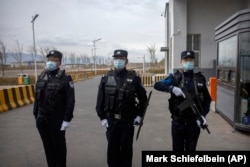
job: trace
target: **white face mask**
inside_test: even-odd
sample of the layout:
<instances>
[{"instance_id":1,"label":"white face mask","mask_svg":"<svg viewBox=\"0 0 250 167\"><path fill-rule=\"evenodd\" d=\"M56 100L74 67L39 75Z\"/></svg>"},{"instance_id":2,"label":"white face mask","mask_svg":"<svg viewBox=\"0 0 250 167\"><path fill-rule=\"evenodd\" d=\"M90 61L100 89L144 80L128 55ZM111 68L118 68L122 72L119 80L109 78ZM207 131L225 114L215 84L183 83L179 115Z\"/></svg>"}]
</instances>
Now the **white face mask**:
<instances>
[{"instance_id":1,"label":"white face mask","mask_svg":"<svg viewBox=\"0 0 250 167\"><path fill-rule=\"evenodd\" d=\"M121 59L116 59L113 61L114 67L115 69L120 70L126 67L125 66L126 61Z\"/></svg>"},{"instance_id":2,"label":"white face mask","mask_svg":"<svg viewBox=\"0 0 250 167\"><path fill-rule=\"evenodd\" d=\"M52 61L48 61L46 64L46 68L48 71L52 71L56 69L57 69L56 63Z\"/></svg>"}]
</instances>

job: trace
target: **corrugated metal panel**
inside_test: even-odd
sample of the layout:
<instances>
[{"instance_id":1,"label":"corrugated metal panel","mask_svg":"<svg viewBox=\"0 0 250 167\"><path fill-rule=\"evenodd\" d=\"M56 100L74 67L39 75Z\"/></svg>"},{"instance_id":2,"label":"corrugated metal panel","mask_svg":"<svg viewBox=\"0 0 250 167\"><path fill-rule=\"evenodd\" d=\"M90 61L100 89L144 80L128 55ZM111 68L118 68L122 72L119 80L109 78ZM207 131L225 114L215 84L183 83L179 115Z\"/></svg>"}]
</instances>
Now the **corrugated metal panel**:
<instances>
[{"instance_id":1,"label":"corrugated metal panel","mask_svg":"<svg viewBox=\"0 0 250 167\"><path fill-rule=\"evenodd\" d=\"M221 112L232 121L234 121L234 109L235 101L234 96L235 98L235 92L231 90L229 90L219 85L217 86L217 90L216 107L216 111L217 109L220 113Z\"/></svg>"}]
</instances>

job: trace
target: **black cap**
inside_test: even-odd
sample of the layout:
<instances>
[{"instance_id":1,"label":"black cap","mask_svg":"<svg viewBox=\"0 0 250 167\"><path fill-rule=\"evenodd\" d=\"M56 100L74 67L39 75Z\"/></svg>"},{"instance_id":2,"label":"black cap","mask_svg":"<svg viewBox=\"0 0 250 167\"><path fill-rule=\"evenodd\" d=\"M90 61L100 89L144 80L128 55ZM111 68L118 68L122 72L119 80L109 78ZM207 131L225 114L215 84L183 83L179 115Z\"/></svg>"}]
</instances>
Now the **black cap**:
<instances>
[{"instance_id":1,"label":"black cap","mask_svg":"<svg viewBox=\"0 0 250 167\"><path fill-rule=\"evenodd\" d=\"M61 60L63 55L62 54L62 53L56 50L53 50L49 51L49 52L46 57L51 57L49 56L57 57Z\"/></svg>"},{"instance_id":2,"label":"black cap","mask_svg":"<svg viewBox=\"0 0 250 167\"><path fill-rule=\"evenodd\" d=\"M115 50L114 53L113 57L127 57L128 53L126 50Z\"/></svg>"},{"instance_id":3,"label":"black cap","mask_svg":"<svg viewBox=\"0 0 250 167\"><path fill-rule=\"evenodd\" d=\"M181 59L184 59L189 57L190 58L195 58L195 55L193 51L183 51L181 54Z\"/></svg>"}]
</instances>

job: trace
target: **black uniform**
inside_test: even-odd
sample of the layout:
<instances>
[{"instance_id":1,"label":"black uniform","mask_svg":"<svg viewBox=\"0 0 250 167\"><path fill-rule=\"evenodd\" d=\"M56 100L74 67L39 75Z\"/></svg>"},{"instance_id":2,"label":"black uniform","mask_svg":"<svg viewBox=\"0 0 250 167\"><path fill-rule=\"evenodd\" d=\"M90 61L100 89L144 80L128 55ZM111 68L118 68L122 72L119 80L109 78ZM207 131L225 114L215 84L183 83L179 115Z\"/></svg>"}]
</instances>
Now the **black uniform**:
<instances>
[{"instance_id":1,"label":"black uniform","mask_svg":"<svg viewBox=\"0 0 250 167\"><path fill-rule=\"evenodd\" d=\"M44 147L46 155L47 162L49 167L66 167L66 148L65 131L61 131L60 129L63 121L70 122L73 117L73 113L75 102L75 96L73 82L71 77L65 74L64 70L58 69L50 72L46 70L41 73L36 84L35 102L34 106L33 113L36 119L36 125L40 134Z\"/></svg>"},{"instance_id":2,"label":"black uniform","mask_svg":"<svg viewBox=\"0 0 250 167\"><path fill-rule=\"evenodd\" d=\"M101 120L106 119L108 120L109 127L108 127L106 132L108 143L108 154L107 159L109 167L129 167L132 165L133 143L134 130L133 121L137 115L142 116L144 110L146 105L147 99L146 93L145 89L141 83L141 78L133 71L129 71L125 69L118 72L112 70L102 77L99 87L97 100L96 109L98 115ZM138 104L135 104L138 102L135 100L139 100Z\"/></svg>"},{"instance_id":3,"label":"black uniform","mask_svg":"<svg viewBox=\"0 0 250 167\"><path fill-rule=\"evenodd\" d=\"M209 111L210 107L211 98L207 89L206 84L206 80L204 76L200 73L194 73L192 70L182 73L178 71L174 75L170 74L166 79L156 82L154 86L155 89L160 91L171 92L171 97L169 100L169 109L171 113L172 121L172 130L173 150L183 151L184 150L188 151L195 150L198 140L200 132L200 128L196 122L197 118L191 108L187 108L187 109L181 112L177 108L185 99L181 96L176 96L172 92L171 88L174 86L182 88L185 87L187 91L191 94L197 107L201 106L204 112L200 114L204 115L204 118ZM195 90L195 86L197 87L198 95L196 95ZM196 81L197 85L194 85L194 78ZM200 107L199 109L200 112L202 111ZM200 106L198 100L198 98L200 102Z\"/></svg>"}]
</instances>

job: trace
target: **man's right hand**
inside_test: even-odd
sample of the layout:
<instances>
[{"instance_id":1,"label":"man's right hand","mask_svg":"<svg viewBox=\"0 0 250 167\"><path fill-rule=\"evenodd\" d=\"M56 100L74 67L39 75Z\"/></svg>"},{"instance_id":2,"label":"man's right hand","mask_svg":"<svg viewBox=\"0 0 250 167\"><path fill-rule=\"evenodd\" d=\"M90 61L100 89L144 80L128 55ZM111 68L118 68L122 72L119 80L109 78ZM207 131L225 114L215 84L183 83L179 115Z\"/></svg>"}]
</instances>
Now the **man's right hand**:
<instances>
[{"instance_id":1,"label":"man's right hand","mask_svg":"<svg viewBox=\"0 0 250 167\"><path fill-rule=\"evenodd\" d=\"M174 86L172 89L172 93L176 95L177 96L183 96L183 98L186 98L184 93L183 92L181 88Z\"/></svg>"},{"instance_id":2,"label":"man's right hand","mask_svg":"<svg viewBox=\"0 0 250 167\"><path fill-rule=\"evenodd\" d=\"M103 119L102 121L101 119L101 123L104 128L108 128L109 127L107 119Z\"/></svg>"}]
</instances>

